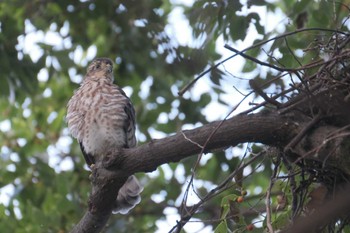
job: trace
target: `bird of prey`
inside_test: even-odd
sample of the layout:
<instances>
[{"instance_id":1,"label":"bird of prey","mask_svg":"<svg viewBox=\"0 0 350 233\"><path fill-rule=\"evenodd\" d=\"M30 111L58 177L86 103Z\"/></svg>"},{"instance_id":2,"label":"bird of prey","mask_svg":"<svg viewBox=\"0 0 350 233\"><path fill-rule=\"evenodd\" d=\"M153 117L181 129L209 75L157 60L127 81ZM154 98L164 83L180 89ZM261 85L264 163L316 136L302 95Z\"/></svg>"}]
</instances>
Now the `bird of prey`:
<instances>
[{"instance_id":1,"label":"bird of prey","mask_svg":"<svg viewBox=\"0 0 350 233\"><path fill-rule=\"evenodd\" d=\"M135 127L135 113L134 108L130 100L121 88L113 83L114 79L113 72L113 64L111 60L107 58L97 58L88 66L86 75L80 87L69 101L67 107L67 114L66 118L69 129L73 137L77 139L79 143L86 162L90 166L95 163L98 157L122 148L131 148L136 146ZM143 188L139 183L135 176L131 175L120 190L116 199L114 213L120 213L125 214L137 204L141 201L140 194Z\"/></svg>"}]
</instances>

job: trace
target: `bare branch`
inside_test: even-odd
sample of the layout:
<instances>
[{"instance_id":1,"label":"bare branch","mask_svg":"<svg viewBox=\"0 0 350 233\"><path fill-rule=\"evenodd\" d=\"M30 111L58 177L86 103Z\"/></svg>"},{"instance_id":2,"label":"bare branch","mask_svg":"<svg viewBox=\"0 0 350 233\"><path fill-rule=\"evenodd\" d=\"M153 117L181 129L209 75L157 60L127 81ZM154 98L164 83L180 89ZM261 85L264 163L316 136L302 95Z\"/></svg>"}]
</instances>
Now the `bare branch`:
<instances>
[{"instance_id":1,"label":"bare branch","mask_svg":"<svg viewBox=\"0 0 350 233\"><path fill-rule=\"evenodd\" d=\"M232 180L236 174L240 172L246 167L254 162L263 155L265 154L265 151L263 151L250 159L245 163L241 163L239 167L232 172L225 180L216 187L214 188L197 203L190 208L187 214L181 216L181 220L176 223L178 224L174 226L169 232L169 233L173 232L178 233L180 233L183 227L192 217L203 204L207 201L211 199L219 193L220 193L225 190L228 183L232 181Z\"/></svg>"},{"instance_id":2,"label":"bare branch","mask_svg":"<svg viewBox=\"0 0 350 233\"><path fill-rule=\"evenodd\" d=\"M289 108L287 113L282 109L276 113L262 112L257 114L239 115L227 120L214 122L192 130L183 131L166 138L152 141L136 148L117 151L104 156L102 161L98 161L93 171L93 187L89 202L89 209L81 220L73 230L73 232L100 232L110 216L115 198L128 176L138 172L152 172L159 166L166 163L177 162L184 158L200 153L206 153L212 150L232 146L245 142L257 142L273 146L284 147L290 143L299 145L299 157L305 158L305 152L300 144L298 135L308 134L302 131L307 125L311 118L304 117L292 110L299 109L308 110L310 102L319 111L328 113L328 117L337 117L344 120L348 113L347 109L340 106L348 106L344 101L344 95L339 88L334 87L329 90L320 91L303 101L296 101L297 105L292 104L293 108ZM348 171L348 161L342 162L341 150L324 150L317 159L329 159L330 152L337 165L341 170ZM337 127L324 126L319 127L310 134L313 138L311 151L325 140L319 136ZM197 207L193 207L187 219L186 215L181 219L180 228L191 218L191 214L195 213ZM332 103L332 111L327 112L325 102ZM339 145L348 139L341 137L335 145ZM299 140L294 139L295 143L291 140L295 137ZM283 107L289 105L288 101ZM202 149L197 145L203 145Z\"/></svg>"},{"instance_id":3,"label":"bare branch","mask_svg":"<svg viewBox=\"0 0 350 233\"><path fill-rule=\"evenodd\" d=\"M275 232L272 225L271 216L271 192L275 182L279 166L280 160L275 166L273 173L271 177L269 186L266 193L265 203L266 207L266 224L269 231L269 233L273 233Z\"/></svg>"},{"instance_id":4,"label":"bare branch","mask_svg":"<svg viewBox=\"0 0 350 233\"><path fill-rule=\"evenodd\" d=\"M215 149L236 145L243 142L260 142L269 145L282 145L287 143L300 131L302 124L293 121L286 117L276 114L263 114L240 115L227 120L214 122L192 130L188 130L180 132L172 136L157 140L153 140L146 144L130 149L125 149L105 156L103 161L99 161L93 169L92 182L93 187L91 195L89 199L89 208L81 220L75 227L72 232L74 233L83 232L100 232L110 216L115 198L120 188L124 183L127 177L138 172L150 172L155 170L159 166L166 163L177 162L182 159L201 152L203 149L192 143L195 142L201 145L205 145L205 152ZM190 141L183 136L184 135L192 140ZM212 130L217 130L214 134Z\"/></svg>"},{"instance_id":5,"label":"bare branch","mask_svg":"<svg viewBox=\"0 0 350 233\"><path fill-rule=\"evenodd\" d=\"M222 64L236 56L241 55L245 52L252 49L259 47L269 42L290 36L296 34L308 31L320 31L336 33L344 35L349 36L349 34L342 31L330 29L322 28L301 28L303 29L296 30L292 32L288 32L286 33L255 44L240 51L209 68L203 72L197 77L188 84L182 89L178 92L178 95L181 96L189 89L201 78L212 70L218 67Z\"/></svg>"}]
</instances>

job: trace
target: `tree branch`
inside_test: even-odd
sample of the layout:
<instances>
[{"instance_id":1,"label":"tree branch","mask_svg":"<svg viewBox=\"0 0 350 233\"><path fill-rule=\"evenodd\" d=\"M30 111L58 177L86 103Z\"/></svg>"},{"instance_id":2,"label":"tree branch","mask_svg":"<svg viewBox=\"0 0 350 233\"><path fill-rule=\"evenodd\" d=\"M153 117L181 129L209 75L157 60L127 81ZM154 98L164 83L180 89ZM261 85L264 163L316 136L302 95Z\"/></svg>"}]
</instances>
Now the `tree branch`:
<instances>
[{"instance_id":1,"label":"tree branch","mask_svg":"<svg viewBox=\"0 0 350 233\"><path fill-rule=\"evenodd\" d=\"M101 231L107 222L112 212L117 195L120 189L128 178L128 176L119 170L114 171L103 168L100 162L97 162L95 166L92 169L91 182L92 180L92 191L88 201L88 209L80 221L73 229L70 233L96 233Z\"/></svg>"},{"instance_id":2,"label":"tree branch","mask_svg":"<svg viewBox=\"0 0 350 233\"><path fill-rule=\"evenodd\" d=\"M240 143L249 142L257 142L272 146L276 146L282 148L289 144L305 127L309 123L303 121L301 116L296 117L290 114L267 113L263 111L257 114L243 115L239 115L224 121L217 121L192 130L187 130L179 132L172 136L150 142L131 149L124 149L119 151L115 151L101 157L102 161L97 161L96 166L92 170L92 191L88 203L89 208L81 220L72 231L74 233L86 232L93 233L100 232L111 215L112 209L119 190L125 182L128 176L138 172L149 172L153 171L160 165L172 162L179 162L180 160L203 151L208 153L212 150L231 146L235 146ZM337 150L333 155L326 153L328 159L334 161L330 164L342 164L338 166L347 172L345 168L349 164L341 155L341 150ZM318 131L304 136L318 139ZM324 125L317 130L326 130L330 131L330 126ZM350 139L346 138L340 137L337 145ZM302 143L295 146L296 151L301 151ZM319 145L324 145L320 142L315 144L320 152ZM299 153L300 157L306 158L305 153ZM302 122L294 120L297 119Z\"/></svg>"},{"instance_id":3,"label":"tree branch","mask_svg":"<svg viewBox=\"0 0 350 233\"><path fill-rule=\"evenodd\" d=\"M204 145L207 139L221 121L217 121L192 130L183 131L171 136L157 140L153 140L148 143L132 149L125 149L118 156L112 155L105 158L104 163L105 167L116 166L129 175L139 172L152 172L160 165L171 162L177 162L182 159L198 153L203 149L196 145ZM300 122L296 122L289 118L276 114L258 113L260 114L243 115L239 115L225 121L206 145L205 152L209 152L212 150L231 146L235 146L240 143L249 142L259 142L267 145L282 146L289 142L300 130L302 125ZM187 135L184 138L183 134Z\"/></svg>"},{"instance_id":4,"label":"tree branch","mask_svg":"<svg viewBox=\"0 0 350 233\"><path fill-rule=\"evenodd\" d=\"M217 121L192 130L183 131L171 136L157 140L153 140L146 144L130 149L126 149L104 156L103 161L98 161L92 171L92 192L88 202L89 206L88 210L80 221L72 231L74 233L87 232L91 233L100 232L106 223L111 214L113 204L119 190L126 180L128 176L138 172L150 172L155 170L159 166L166 163L177 162L182 159L198 153L203 149L197 145L203 145L214 129L222 122ZM242 115L236 116L223 122L211 139L206 145L205 152L209 152L210 150L232 146L245 142L260 142L268 145L281 146L286 144L300 131L302 124L295 122L289 118L276 114L258 113L260 114Z\"/></svg>"},{"instance_id":5,"label":"tree branch","mask_svg":"<svg viewBox=\"0 0 350 233\"><path fill-rule=\"evenodd\" d=\"M293 225L283 231L283 233L306 232L320 232L323 227L326 226L329 222L337 220L339 218L349 218L350 201L349 197L350 187L348 183L343 189L337 191L333 198L325 203L321 204L317 209L310 214L305 216L299 217Z\"/></svg>"}]
</instances>

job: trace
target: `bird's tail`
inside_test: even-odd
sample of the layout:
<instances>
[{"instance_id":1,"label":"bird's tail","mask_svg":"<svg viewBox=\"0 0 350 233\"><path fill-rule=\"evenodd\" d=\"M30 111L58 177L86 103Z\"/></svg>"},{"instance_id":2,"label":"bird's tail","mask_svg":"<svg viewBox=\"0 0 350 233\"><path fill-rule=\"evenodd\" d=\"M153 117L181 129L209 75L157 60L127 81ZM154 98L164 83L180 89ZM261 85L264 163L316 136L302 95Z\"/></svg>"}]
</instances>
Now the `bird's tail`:
<instances>
[{"instance_id":1,"label":"bird's tail","mask_svg":"<svg viewBox=\"0 0 350 233\"><path fill-rule=\"evenodd\" d=\"M142 192L143 188L139 183L138 179L133 175L129 177L128 178L126 182L121 188L119 191L115 204L115 208L113 209L113 213L116 214L117 213L126 214L139 203L140 203L141 199L140 194Z\"/></svg>"}]
</instances>

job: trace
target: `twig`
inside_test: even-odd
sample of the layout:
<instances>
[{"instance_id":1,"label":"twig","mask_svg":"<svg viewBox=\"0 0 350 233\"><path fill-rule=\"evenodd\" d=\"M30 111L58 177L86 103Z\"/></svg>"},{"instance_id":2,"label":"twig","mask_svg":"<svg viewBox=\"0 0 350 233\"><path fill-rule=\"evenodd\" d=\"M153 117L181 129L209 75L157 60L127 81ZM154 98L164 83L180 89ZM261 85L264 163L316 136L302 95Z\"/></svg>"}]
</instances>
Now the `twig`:
<instances>
[{"instance_id":1,"label":"twig","mask_svg":"<svg viewBox=\"0 0 350 233\"><path fill-rule=\"evenodd\" d=\"M224 47L229 50L236 53L245 58L263 66L269 67L276 70L283 72L287 71L294 72L295 70L296 69L288 68L284 68L278 67L268 63L261 61L238 50L226 44Z\"/></svg>"},{"instance_id":2,"label":"twig","mask_svg":"<svg viewBox=\"0 0 350 233\"><path fill-rule=\"evenodd\" d=\"M302 139L311 128L321 119L322 113L318 113L296 136L292 139L284 149L285 154L286 153L293 149L292 148L296 146L298 142Z\"/></svg>"},{"instance_id":3,"label":"twig","mask_svg":"<svg viewBox=\"0 0 350 233\"><path fill-rule=\"evenodd\" d=\"M296 60L300 67L301 65L302 67L302 63L301 63L293 52L289 45L287 38L286 37L284 38L286 45L286 46L289 51L292 55L295 60Z\"/></svg>"},{"instance_id":4,"label":"twig","mask_svg":"<svg viewBox=\"0 0 350 233\"><path fill-rule=\"evenodd\" d=\"M308 152L302 155L296 162L302 159L302 158L306 158L311 155L319 153L320 150L328 143L333 140L341 137L345 137L350 135L350 132L343 132L341 131L345 131L350 125L346 125L346 126L334 131L331 135L328 135L326 139L323 140L322 144L315 148L314 148ZM324 159L323 164L325 161ZM337 133L339 134L334 134Z\"/></svg>"},{"instance_id":5,"label":"twig","mask_svg":"<svg viewBox=\"0 0 350 233\"><path fill-rule=\"evenodd\" d=\"M203 146L198 145L201 149L201 151L199 154L196 162L192 170L192 172L190 180L185 192L184 195L181 206L180 211L181 209L181 218L183 217L183 213L187 212L186 203L190 186L194 184L193 183L195 172L202 157L205 151L208 144L217 131L231 114L235 111L238 107L249 95L247 95L238 103L214 129L208 137ZM182 229L183 225L177 225L179 226L178 229ZM189 140L193 143L198 144L191 140ZM185 139L187 139L187 136L183 135L185 136ZM201 199L199 196L198 197Z\"/></svg>"},{"instance_id":6,"label":"twig","mask_svg":"<svg viewBox=\"0 0 350 233\"><path fill-rule=\"evenodd\" d=\"M266 205L266 221L267 227L270 233L274 233L274 230L271 221L271 191L274 185L277 174L278 168L279 168L280 158L278 162L276 162L274 170L270 180L269 186L266 193L265 203Z\"/></svg>"},{"instance_id":7,"label":"twig","mask_svg":"<svg viewBox=\"0 0 350 233\"><path fill-rule=\"evenodd\" d=\"M265 101L247 110L240 113L240 114L244 115L250 113L259 108L264 106L269 102ZM279 93L269 98L272 99L276 99L290 92L294 91L297 87L292 87ZM263 84L266 85L266 84L267 83Z\"/></svg>"},{"instance_id":8,"label":"twig","mask_svg":"<svg viewBox=\"0 0 350 233\"><path fill-rule=\"evenodd\" d=\"M259 85L258 85L254 79L250 79L252 80L249 80L249 83L252 89L257 93L267 102L271 104L277 106L275 107L280 107L281 105L281 103L280 103L274 99L267 96L267 94L263 92L263 91Z\"/></svg>"},{"instance_id":9,"label":"twig","mask_svg":"<svg viewBox=\"0 0 350 233\"><path fill-rule=\"evenodd\" d=\"M174 232L180 232L184 225L190 220L192 216L198 209L202 204L210 199L218 193L222 191L228 183L232 180L235 175L247 166L253 163L254 162L264 154L265 154L265 151L263 151L258 154L249 160L245 163L243 163L236 169L221 183L215 188L213 189L196 204L192 206L190 210L187 215L181 217L181 220L177 222L177 223L169 232L169 233Z\"/></svg>"},{"instance_id":10,"label":"twig","mask_svg":"<svg viewBox=\"0 0 350 233\"><path fill-rule=\"evenodd\" d=\"M299 95L294 98L293 98L289 101L283 104L280 111L279 110L279 114L283 115L284 114L293 110L295 110L295 108L305 102L309 101L309 96L313 94L312 93L313 90L316 90L322 85L319 83L314 86L316 87L313 87L312 91L310 89L310 93L302 95L302 94Z\"/></svg>"},{"instance_id":11,"label":"twig","mask_svg":"<svg viewBox=\"0 0 350 233\"><path fill-rule=\"evenodd\" d=\"M293 222L297 212L298 202L298 198L296 192L296 187L297 187L295 179L295 174L294 174L292 165L286 157L284 153L280 153L281 155L282 161L286 167L287 168L290 184L291 191L292 197L292 203L291 207L292 211L292 216L291 221Z\"/></svg>"},{"instance_id":12,"label":"twig","mask_svg":"<svg viewBox=\"0 0 350 233\"><path fill-rule=\"evenodd\" d=\"M181 96L189 89L201 78L212 70L218 67L222 64L238 55L252 49L263 45L270 42L271 41L275 40L299 33L307 31L321 31L337 33L349 36L349 34L338 30L329 29L321 28L303 28L298 30L291 32L286 33L269 39L255 44L242 50L242 51L233 55L229 57L209 68L203 72L197 77L188 84L182 89L178 92L178 95Z\"/></svg>"}]
</instances>

